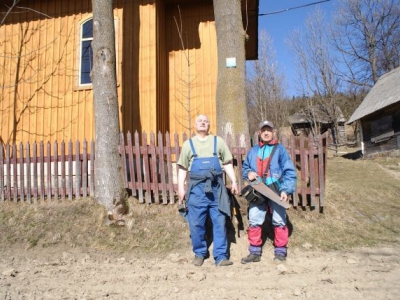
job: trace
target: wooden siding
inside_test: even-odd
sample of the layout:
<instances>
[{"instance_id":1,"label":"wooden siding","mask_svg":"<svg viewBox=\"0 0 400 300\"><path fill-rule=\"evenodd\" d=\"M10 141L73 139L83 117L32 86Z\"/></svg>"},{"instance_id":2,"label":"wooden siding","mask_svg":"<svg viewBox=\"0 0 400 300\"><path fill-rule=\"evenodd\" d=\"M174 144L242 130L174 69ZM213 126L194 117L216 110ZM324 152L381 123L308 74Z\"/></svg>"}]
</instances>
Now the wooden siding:
<instances>
[{"instance_id":1,"label":"wooden siding","mask_svg":"<svg viewBox=\"0 0 400 300\"><path fill-rule=\"evenodd\" d=\"M51 142L60 141L92 140L95 136L93 105L93 95L91 87L78 87L78 78L80 25L91 16L91 0L73 1L33 0L21 3L42 14L37 14L32 11L10 15L6 22L0 29L0 63L2 67L0 72L0 137L3 144L33 143L45 140ZM172 16L177 16L177 6L166 6L162 0L143 0L133 1L115 0L114 5L114 13L116 25L117 76L121 132L176 132L180 134L187 130L181 125L184 115L182 107L178 105L180 95L184 89L178 78L187 73L183 59L184 53L177 37L177 31ZM195 8L189 5L181 7L184 32L187 38L189 53L192 63L191 69L195 86L191 92L193 113L207 113L215 127L215 96L217 59L215 26L213 20L212 5L200 4Z\"/></svg>"},{"instance_id":2,"label":"wooden siding","mask_svg":"<svg viewBox=\"0 0 400 300\"><path fill-rule=\"evenodd\" d=\"M170 108L169 112L170 128L170 133L179 132L189 132L189 127L193 126L194 117L198 114L203 113L207 114L211 121L211 131L216 133L216 105L215 100L216 94L217 72L217 56L216 33L215 24L213 14L213 7L209 5L199 5L195 7L187 6L180 6L181 18L177 6L171 6L167 11L166 29L169 71L169 102ZM179 37L176 21L182 30L182 41Z\"/></svg>"},{"instance_id":3,"label":"wooden siding","mask_svg":"<svg viewBox=\"0 0 400 300\"><path fill-rule=\"evenodd\" d=\"M361 119L362 133L362 137L364 145L364 156L366 157L380 153L391 152L389 151L400 149L400 103L398 102ZM383 129L377 128L379 125L379 120L382 120L389 117L391 122L390 124L380 124L385 127ZM377 132L381 134L381 140L376 138ZM384 133L388 133L386 137Z\"/></svg>"}]
</instances>

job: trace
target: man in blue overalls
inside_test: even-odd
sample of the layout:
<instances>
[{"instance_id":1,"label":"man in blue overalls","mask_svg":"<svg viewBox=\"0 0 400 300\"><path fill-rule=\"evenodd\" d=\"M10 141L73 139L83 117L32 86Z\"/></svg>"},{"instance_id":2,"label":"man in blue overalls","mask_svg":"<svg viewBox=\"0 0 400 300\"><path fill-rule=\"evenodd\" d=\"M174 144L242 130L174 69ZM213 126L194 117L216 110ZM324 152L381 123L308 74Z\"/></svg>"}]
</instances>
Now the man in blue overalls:
<instances>
[{"instance_id":1,"label":"man in blue overalls","mask_svg":"<svg viewBox=\"0 0 400 300\"><path fill-rule=\"evenodd\" d=\"M206 220L208 215L210 217L213 225L213 257L217 266L228 266L233 264L228 257L228 244L226 230L226 216L231 217L229 197L223 181L223 171L225 171L231 181L232 186L231 193L238 194L238 187L232 161L232 155L228 147L222 138L215 136L209 134L210 124L208 117L204 115L198 115L195 120L194 126L196 134L194 137L184 142L178 162L178 195L180 204L186 201L186 205L188 210L187 218L189 223L191 240L195 257L192 263L196 266L201 266L206 258L208 250L206 238ZM185 185L186 175L189 170L189 183L185 191Z\"/></svg>"}]
</instances>

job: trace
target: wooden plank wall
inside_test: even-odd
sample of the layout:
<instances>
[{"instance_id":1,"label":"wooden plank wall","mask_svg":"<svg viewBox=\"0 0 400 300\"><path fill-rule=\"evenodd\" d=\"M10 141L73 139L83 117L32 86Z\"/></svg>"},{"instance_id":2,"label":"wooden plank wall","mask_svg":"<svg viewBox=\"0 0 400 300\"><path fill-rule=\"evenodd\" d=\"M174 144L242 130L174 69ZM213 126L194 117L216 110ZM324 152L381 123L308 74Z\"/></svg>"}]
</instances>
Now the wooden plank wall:
<instances>
[{"instance_id":1,"label":"wooden plank wall","mask_svg":"<svg viewBox=\"0 0 400 300\"><path fill-rule=\"evenodd\" d=\"M95 133L93 114L93 95L91 87L78 87L79 46L80 24L92 16L90 0L74 1L37 0L24 3L33 10L11 15L0 29L0 64L4 67L0 68L0 84L4 88L0 95L0 137L2 143L31 143L43 141L57 142L94 139ZM169 127L168 53L166 43L165 9L162 0L143 0L133 1L115 0L114 11L116 26L117 75L121 131L155 132L159 130L167 131ZM161 10L157 12L157 4Z\"/></svg>"},{"instance_id":2,"label":"wooden plank wall","mask_svg":"<svg viewBox=\"0 0 400 300\"><path fill-rule=\"evenodd\" d=\"M77 88L77 60L79 32L79 22L89 17L90 0L76 2L72 1L32 1L28 4L32 11L13 14L0 29L3 38L4 68L1 77L5 87L1 104L1 136L4 142L32 142L46 140L53 142L71 139L82 140L86 137L92 137L94 133L93 110L91 90ZM40 11L43 15L35 14L33 11Z\"/></svg>"},{"instance_id":3,"label":"wooden plank wall","mask_svg":"<svg viewBox=\"0 0 400 300\"><path fill-rule=\"evenodd\" d=\"M216 133L216 105L215 100L216 94L217 72L217 55L216 34L213 10L213 6L208 4L200 5L200 4L195 7L188 5L181 6L179 11L176 5L168 7L166 18L168 59L169 69L168 79L169 81L169 106L170 133L190 132L189 127L193 126L195 116L201 113L208 115L211 121L211 131ZM180 39L177 24L182 32L182 39Z\"/></svg>"},{"instance_id":4,"label":"wooden plank wall","mask_svg":"<svg viewBox=\"0 0 400 300\"><path fill-rule=\"evenodd\" d=\"M89 140L94 139L93 96L91 87L78 87L79 37L80 24L92 16L90 0L76 1L37 0L29 2L30 12L12 15L0 29L1 65L0 82L5 88L0 96L0 117L1 121L0 136L4 143L9 143L50 141ZM173 17L179 18L177 6L164 6L163 0L144 0L132 1L116 0L114 12L116 22L118 95L120 104L121 131L156 132L176 132L181 134L189 128L187 114L182 104L188 94L184 80L188 80L189 73L185 56ZM212 5L199 3L196 7L185 5L181 7L182 27L185 33L185 48L191 63L190 70L192 86L190 90L191 108L191 116L201 113L208 114L213 123L211 130L215 133L215 97L217 56L215 27L213 19ZM33 10L43 13L35 14Z\"/></svg>"},{"instance_id":5,"label":"wooden plank wall","mask_svg":"<svg viewBox=\"0 0 400 300\"><path fill-rule=\"evenodd\" d=\"M364 145L364 156L366 157L374 155L381 153L386 153L395 150L400 149L400 142L399 144L400 136L400 102L398 102L381 110L374 113L369 116L365 117L361 120L362 134L363 141ZM377 128L373 128L373 123L378 120L380 120L388 116L392 116L392 122L391 126L393 131L393 135L386 140L376 143L372 141L373 135L373 129L377 130Z\"/></svg>"}]
</instances>

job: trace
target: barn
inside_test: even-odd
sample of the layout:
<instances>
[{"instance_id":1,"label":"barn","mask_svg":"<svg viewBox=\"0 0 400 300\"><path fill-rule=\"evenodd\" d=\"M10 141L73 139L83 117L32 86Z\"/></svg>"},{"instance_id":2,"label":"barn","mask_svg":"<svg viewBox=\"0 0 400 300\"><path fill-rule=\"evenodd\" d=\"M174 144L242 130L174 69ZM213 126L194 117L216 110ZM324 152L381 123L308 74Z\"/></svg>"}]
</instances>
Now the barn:
<instances>
[{"instance_id":1,"label":"barn","mask_svg":"<svg viewBox=\"0 0 400 300\"><path fill-rule=\"evenodd\" d=\"M360 124L361 146L362 154L366 157L382 153L385 153L400 149L400 67L382 75L350 118L348 124L358 121Z\"/></svg>"}]
</instances>

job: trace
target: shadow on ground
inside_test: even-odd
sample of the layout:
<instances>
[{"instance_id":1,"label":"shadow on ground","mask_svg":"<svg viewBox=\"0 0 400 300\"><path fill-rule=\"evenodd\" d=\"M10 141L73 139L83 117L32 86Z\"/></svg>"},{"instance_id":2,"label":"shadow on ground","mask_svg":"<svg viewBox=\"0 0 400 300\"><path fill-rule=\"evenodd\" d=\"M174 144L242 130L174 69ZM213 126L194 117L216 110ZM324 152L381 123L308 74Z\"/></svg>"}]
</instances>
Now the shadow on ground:
<instances>
[{"instance_id":1,"label":"shadow on ground","mask_svg":"<svg viewBox=\"0 0 400 300\"><path fill-rule=\"evenodd\" d=\"M361 159L363 157L362 152L363 151L359 150L354 152L344 154L342 157L348 159L354 160Z\"/></svg>"}]
</instances>

